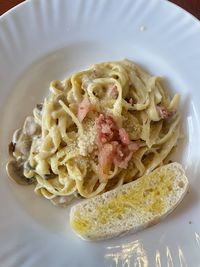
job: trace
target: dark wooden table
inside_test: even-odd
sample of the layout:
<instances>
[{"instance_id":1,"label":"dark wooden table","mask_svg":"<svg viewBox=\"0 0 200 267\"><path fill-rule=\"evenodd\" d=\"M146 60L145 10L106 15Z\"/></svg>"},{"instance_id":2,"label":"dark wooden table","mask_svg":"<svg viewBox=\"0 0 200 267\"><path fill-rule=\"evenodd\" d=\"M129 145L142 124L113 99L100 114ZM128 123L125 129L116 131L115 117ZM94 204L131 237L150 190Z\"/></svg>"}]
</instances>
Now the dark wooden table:
<instances>
[{"instance_id":1,"label":"dark wooden table","mask_svg":"<svg viewBox=\"0 0 200 267\"><path fill-rule=\"evenodd\" d=\"M200 20L200 0L169 0L172 2L180 6L188 11L195 16ZM2 14L11 8L20 3L24 1L25 0L0 0L0 15Z\"/></svg>"}]
</instances>

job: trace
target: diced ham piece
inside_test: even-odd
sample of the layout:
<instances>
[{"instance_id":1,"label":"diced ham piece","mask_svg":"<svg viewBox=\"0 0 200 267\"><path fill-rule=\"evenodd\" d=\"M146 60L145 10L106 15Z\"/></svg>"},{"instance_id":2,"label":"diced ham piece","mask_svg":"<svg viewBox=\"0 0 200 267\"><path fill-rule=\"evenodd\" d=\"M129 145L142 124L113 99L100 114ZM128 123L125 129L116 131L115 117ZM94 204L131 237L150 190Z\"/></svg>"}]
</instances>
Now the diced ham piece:
<instances>
[{"instance_id":1,"label":"diced ham piece","mask_svg":"<svg viewBox=\"0 0 200 267\"><path fill-rule=\"evenodd\" d=\"M111 90L111 95L113 98L117 98L118 96L118 89L116 85L114 85Z\"/></svg>"},{"instance_id":2,"label":"diced ham piece","mask_svg":"<svg viewBox=\"0 0 200 267\"><path fill-rule=\"evenodd\" d=\"M133 98L131 98L127 101L132 105L133 105Z\"/></svg>"},{"instance_id":3,"label":"diced ham piece","mask_svg":"<svg viewBox=\"0 0 200 267\"><path fill-rule=\"evenodd\" d=\"M129 135L128 134L124 128L120 128L119 131L119 136L122 143L126 145L129 145L130 143Z\"/></svg>"},{"instance_id":4,"label":"diced ham piece","mask_svg":"<svg viewBox=\"0 0 200 267\"><path fill-rule=\"evenodd\" d=\"M167 108L163 106L157 105L157 109L160 117L162 119L167 119L172 116L172 112L170 112Z\"/></svg>"},{"instance_id":5,"label":"diced ham piece","mask_svg":"<svg viewBox=\"0 0 200 267\"><path fill-rule=\"evenodd\" d=\"M137 103L137 102L134 98L130 97L131 98L127 98L125 99L126 101L127 102L132 105Z\"/></svg>"},{"instance_id":6,"label":"diced ham piece","mask_svg":"<svg viewBox=\"0 0 200 267\"><path fill-rule=\"evenodd\" d=\"M124 128L119 128L113 118L109 115L100 114L96 121L96 127L97 131L96 142L98 147L99 153L98 151L99 170L100 182L106 182L108 178L108 173L111 168L112 164L118 167L126 169L128 167L128 163L132 157L133 153L139 149L139 146L135 143L131 141L128 134Z\"/></svg>"},{"instance_id":7,"label":"diced ham piece","mask_svg":"<svg viewBox=\"0 0 200 267\"><path fill-rule=\"evenodd\" d=\"M129 150L133 152L133 153L137 151L139 149L139 145L137 143L131 142L128 146Z\"/></svg>"},{"instance_id":8,"label":"diced ham piece","mask_svg":"<svg viewBox=\"0 0 200 267\"><path fill-rule=\"evenodd\" d=\"M106 144L104 144L100 150L98 156L99 165L99 169L100 181L102 182L106 182L107 180L107 174L111 166L115 149L113 145L108 143Z\"/></svg>"},{"instance_id":9,"label":"diced ham piece","mask_svg":"<svg viewBox=\"0 0 200 267\"><path fill-rule=\"evenodd\" d=\"M125 169L128 167L128 164L132 157L133 153L137 151L139 148L140 147L136 144L132 142L127 146L122 144L118 144L118 145L115 156L113 160L114 164L118 167Z\"/></svg>"},{"instance_id":10,"label":"diced ham piece","mask_svg":"<svg viewBox=\"0 0 200 267\"><path fill-rule=\"evenodd\" d=\"M132 157L133 153L133 152L128 151L128 153L126 154L122 153L125 151L121 150L120 149L122 148L118 148L118 152L113 161L116 166L121 168L126 169L128 167L128 163Z\"/></svg>"},{"instance_id":11,"label":"diced ham piece","mask_svg":"<svg viewBox=\"0 0 200 267\"><path fill-rule=\"evenodd\" d=\"M78 115L77 115L80 122L82 122L90 110L91 108L91 104L88 98L89 97L85 97L82 102L78 105Z\"/></svg>"},{"instance_id":12,"label":"diced ham piece","mask_svg":"<svg viewBox=\"0 0 200 267\"><path fill-rule=\"evenodd\" d=\"M106 117L104 114L100 114L100 115L96 120L96 126L97 132L96 143L100 146L105 143L109 142L109 141L113 140L114 136L117 134L117 130L118 130L116 122L114 121L112 117L108 115Z\"/></svg>"}]
</instances>

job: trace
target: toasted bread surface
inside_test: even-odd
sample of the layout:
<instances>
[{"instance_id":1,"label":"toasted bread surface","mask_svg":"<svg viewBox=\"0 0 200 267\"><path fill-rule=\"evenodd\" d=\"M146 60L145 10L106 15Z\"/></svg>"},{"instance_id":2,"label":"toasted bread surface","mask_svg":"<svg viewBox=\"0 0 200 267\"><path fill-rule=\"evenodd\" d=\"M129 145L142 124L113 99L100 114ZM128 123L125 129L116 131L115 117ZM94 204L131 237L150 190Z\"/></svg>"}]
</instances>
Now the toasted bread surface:
<instances>
[{"instance_id":1,"label":"toasted bread surface","mask_svg":"<svg viewBox=\"0 0 200 267\"><path fill-rule=\"evenodd\" d=\"M124 234L124 233L129 232L135 233L140 230L157 223L174 210L183 198L188 188L188 180L182 167L180 164L175 162L158 168L151 173L111 191L87 200L85 200L71 208L70 217L70 224L75 233L84 239L91 240L105 239Z\"/></svg>"}]
</instances>

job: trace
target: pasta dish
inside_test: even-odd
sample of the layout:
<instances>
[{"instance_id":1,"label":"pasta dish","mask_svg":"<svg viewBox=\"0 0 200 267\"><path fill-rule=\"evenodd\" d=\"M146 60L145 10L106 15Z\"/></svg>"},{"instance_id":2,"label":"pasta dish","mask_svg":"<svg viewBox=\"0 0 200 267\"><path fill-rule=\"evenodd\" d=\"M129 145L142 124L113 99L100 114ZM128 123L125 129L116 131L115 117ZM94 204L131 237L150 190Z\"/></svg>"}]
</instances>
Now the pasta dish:
<instances>
[{"instance_id":1,"label":"pasta dish","mask_svg":"<svg viewBox=\"0 0 200 267\"><path fill-rule=\"evenodd\" d=\"M111 62L96 64L87 70L76 73L65 80L51 82L49 95L45 99L43 103L37 105L33 111L33 116L27 117L22 128L15 131L9 150L12 159L7 164L7 174L21 184L34 184L36 193L45 197L57 205L64 206L77 197L90 198L130 182L150 172L167 161L172 150L177 144L180 134L180 116L177 110L180 96L176 93L172 99L163 87L159 77L149 75L137 65L127 60L116 62Z\"/></svg>"}]
</instances>

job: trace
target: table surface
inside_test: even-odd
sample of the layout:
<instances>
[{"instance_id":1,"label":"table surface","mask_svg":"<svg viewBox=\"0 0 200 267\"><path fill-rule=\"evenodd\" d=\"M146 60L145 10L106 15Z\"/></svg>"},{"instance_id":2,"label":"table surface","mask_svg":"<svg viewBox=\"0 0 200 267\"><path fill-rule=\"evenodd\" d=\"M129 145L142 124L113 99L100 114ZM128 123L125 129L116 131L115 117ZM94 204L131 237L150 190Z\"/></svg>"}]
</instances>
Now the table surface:
<instances>
[{"instance_id":1,"label":"table surface","mask_svg":"<svg viewBox=\"0 0 200 267\"><path fill-rule=\"evenodd\" d=\"M195 16L200 20L200 0L169 0L172 2L180 6ZM22 2L24 2L24 0L0 0L0 15L9 10L9 9Z\"/></svg>"}]
</instances>

